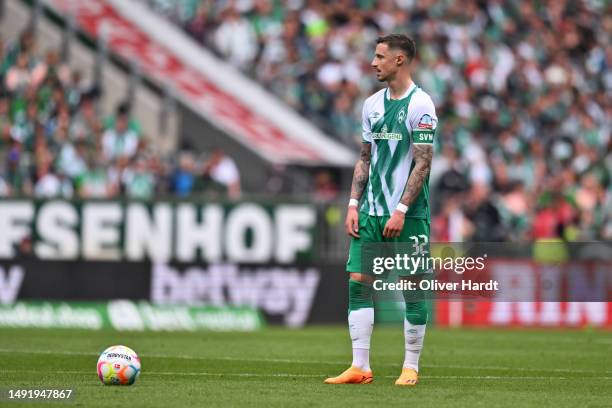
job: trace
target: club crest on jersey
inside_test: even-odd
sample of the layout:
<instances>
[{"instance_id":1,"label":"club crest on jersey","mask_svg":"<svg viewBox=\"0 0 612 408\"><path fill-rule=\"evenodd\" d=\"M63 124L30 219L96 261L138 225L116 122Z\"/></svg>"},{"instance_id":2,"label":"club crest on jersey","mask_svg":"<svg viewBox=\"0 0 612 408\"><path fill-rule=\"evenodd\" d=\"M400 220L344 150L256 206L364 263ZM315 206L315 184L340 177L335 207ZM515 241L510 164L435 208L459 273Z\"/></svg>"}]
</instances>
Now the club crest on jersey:
<instances>
[{"instance_id":1,"label":"club crest on jersey","mask_svg":"<svg viewBox=\"0 0 612 408\"><path fill-rule=\"evenodd\" d=\"M397 120L400 124L404 122L406 117L406 112L405 107L402 107L397 116Z\"/></svg>"},{"instance_id":2,"label":"club crest on jersey","mask_svg":"<svg viewBox=\"0 0 612 408\"><path fill-rule=\"evenodd\" d=\"M417 128L423 130L430 130L434 129L435 123L434 119L430 116L430 115L426 114L421 117L421 118L418 124L417 123Z\"/></svg>"}]
</instances>

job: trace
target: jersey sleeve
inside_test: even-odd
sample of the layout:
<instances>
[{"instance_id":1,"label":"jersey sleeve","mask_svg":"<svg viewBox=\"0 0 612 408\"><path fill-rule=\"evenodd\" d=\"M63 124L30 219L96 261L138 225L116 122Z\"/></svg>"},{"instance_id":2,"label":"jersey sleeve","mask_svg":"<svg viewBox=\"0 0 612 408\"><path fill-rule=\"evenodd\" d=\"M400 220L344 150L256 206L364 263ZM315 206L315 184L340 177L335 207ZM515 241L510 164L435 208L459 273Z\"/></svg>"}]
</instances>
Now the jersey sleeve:
<instances>
[{"instance_id":1,"label":"jersey sleeve","mask_svg":"<svg viewBox=\"0 0 612 408\"><path fill-rule=\"evenodd\" d=\"M413 144L433 144L438 121L435 111L434 103L428 95L423 93L415 100L410 113L408 124Z\"/></svg>"},{"instance_id":2,"label":"jersey sleeve","mask_svg":"<svg viewBox=\"0 0 612 408\"><path fill-rule=\"evenodd\" d=\"M371 127L370 123L366 106L368 106L364 102L362 113L362 142L365 143L372 143Z\"/></svg>"}]
</instances>

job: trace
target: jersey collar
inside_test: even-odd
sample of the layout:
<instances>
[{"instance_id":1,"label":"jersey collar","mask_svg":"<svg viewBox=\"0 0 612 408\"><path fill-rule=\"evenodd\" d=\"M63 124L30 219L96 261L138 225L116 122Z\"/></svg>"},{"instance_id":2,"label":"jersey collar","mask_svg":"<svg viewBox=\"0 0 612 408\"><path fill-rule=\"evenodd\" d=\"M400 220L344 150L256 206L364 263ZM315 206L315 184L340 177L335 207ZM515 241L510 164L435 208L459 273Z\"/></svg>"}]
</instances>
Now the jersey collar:
<instances>
[{"instance_id":1,"label":"jersey collar","mask_svg":"<svg viewBox=\"0 0 612 408\"><path fill-rule=\"evenodd\" d=\"M393 99L390 98L390 91L389 87L386 88L385 93L386 99L389 100L395 101L400 100L405 98L416 88L416 84L413 82L412 84L405 92L400 98L391 100Z\"/></svg>"}]
</instances>

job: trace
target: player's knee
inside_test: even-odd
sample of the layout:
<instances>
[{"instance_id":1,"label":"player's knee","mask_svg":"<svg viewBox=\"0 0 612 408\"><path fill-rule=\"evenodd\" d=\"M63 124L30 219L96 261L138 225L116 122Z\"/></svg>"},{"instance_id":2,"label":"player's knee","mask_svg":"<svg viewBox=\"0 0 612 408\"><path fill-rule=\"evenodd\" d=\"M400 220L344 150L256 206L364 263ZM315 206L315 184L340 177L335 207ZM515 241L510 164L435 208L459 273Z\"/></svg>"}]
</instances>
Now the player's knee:
<instances>
[{"instance_id":1,"label":"player's knee","mask_svg":"<svg viewBox=\"0 0 612 408\"><path fill-rule=\"evenodd\" d=\"M369 308L373 307L373 297L372 288L369 283L350 279L349 282L349 312L363 308Z\"/></svg>"},{"instance_id":2,"label":"player's knee","mask_svg":"<svg viewBox=\"0 0 612 408\"><path fill-rule=\"evenodd\" d=\"M350 279L356 281L369 284L372 284L374 280L373 277L366 274L360 273L351 272L349 275Z\"/></svg>"}]
</instances>

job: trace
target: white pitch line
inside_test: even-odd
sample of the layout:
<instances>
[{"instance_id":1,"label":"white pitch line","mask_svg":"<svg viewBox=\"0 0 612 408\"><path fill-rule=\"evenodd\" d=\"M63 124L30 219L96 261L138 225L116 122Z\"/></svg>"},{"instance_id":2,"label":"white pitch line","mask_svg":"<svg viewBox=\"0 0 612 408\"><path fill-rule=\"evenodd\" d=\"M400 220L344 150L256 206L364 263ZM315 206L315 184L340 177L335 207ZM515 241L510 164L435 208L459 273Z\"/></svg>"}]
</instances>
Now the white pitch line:
<instances>
[{"instance_id":1,"label":"white pitch line","mask_svg":"<svg viewBox=\"0 0 612 408\"><path fill-rule=\"evenodd\" d=\"M151 371L144 374L152 376L206 376L223 377L227 376L234 377L260 377L265 378L278 377L293 378L297 377L302 378L325 378L326 374L279 373L261 374L263 373L222 373L200 372L161 372ZM575 380L575 378L561 377L537 376L464 376L442 375L424 375L420 378L427 379L457 379L480 380ZM57 370L50 373L61 374L88 374L94 377L96 373L88 370ZM40 373L40 370L0 370L0 373ZM612 380L612 377L601 376L603 377L590 377L584 379L586 380ZM387 375L385 376L378 376L375 378L395 378L398 376Z\"/></svg>"},{"instance_id":2,"label":"white pitch line","mask_svg":"<svg viewBox=\"0 0 612 408\"><path fill-rule=\"evenodd\" d=\"M600 372L601 371L560 368L549 368L545 369L524 367L490 366L484 366L435 364L423 364L422 367L427 368L439 368L462 369L491 370L520 371L547 372L545 371L554 372L575 373L612 374L612 371L606 372L608 371ZM325 364L332 365L347 364L347 361L325 361L303 360L279 359L266 359L262 358L256 359L247 358L223 357L210 358L198 357L203 359L210 360L246 361L261 362L282 362L302 364ZM383 364L375 364L381 367L399 367L399 364L381 363Z\"/></svg>"},{"instance_id":3,"label":"white pitch line","mask_svg":"<svg viewBox=\"0 0 612 408\"><path fill-rule=\"evenodd\" d=\"M181 359L192 360L215 361L234 361L276 363L310 364L329 365L340 365L347 364L347 361L324 361L274 358L254 358L232 357L213 357L182 355L148 354L141 354L141 358ZM427 368L443 368L450 369L508 371L573 373L596 374L612 374L612 371L602 371L562 368L542 368L520 367L496 366L491 365L485 366L461 365L435 364L423 364L422 367ZM0 353L31 354L54 355L70 355L93 356L99 356L99 353L72 351L27 350L11 349L6 349L0 348ZM377 364L378 367L399 367L399 364L381 363Z\"/></svg>"},{"instance_id":4,"label":"white pitch line","mask_svg":"<svg viewBox=\"0 0 612 408\"><path fill-rule=\"evenodd\" d=\"M99 355L99 353L84 352L76 351L62 351L40 350L31 350L11 349L1 348L0 353L30 354L54 355L77 355L88 356Z\"/></svg>"}]
</instances>

